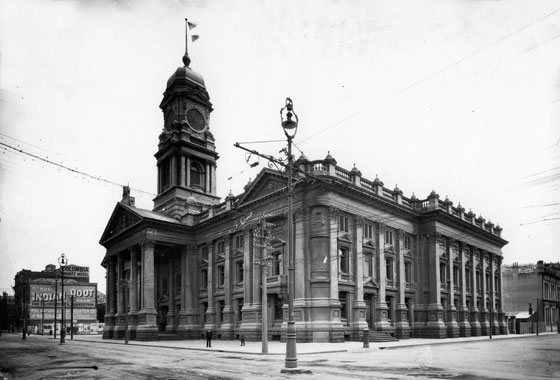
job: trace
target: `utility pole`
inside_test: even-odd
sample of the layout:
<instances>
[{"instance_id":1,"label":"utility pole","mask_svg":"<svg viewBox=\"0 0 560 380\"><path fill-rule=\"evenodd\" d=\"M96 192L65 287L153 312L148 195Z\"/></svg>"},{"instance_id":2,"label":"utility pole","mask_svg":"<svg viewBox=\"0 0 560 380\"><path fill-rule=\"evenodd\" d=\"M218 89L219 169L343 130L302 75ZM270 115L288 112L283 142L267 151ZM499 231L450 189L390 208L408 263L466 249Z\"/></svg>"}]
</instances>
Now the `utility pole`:
<instances>
[{"instance_id":1,"label":"utility pole","mask_svg":"<svg viewBox=\"0 0 560 380\"><path fill-rule=\"evenodd\" d=\"M271 234L267 233L267 228L272 225L266 222L266 219L263 217L257 234L254 245L256 248L260 248L261 254L259 259L255 260L255 264L260 265L261 269L261 293L262 315L262 327L261 331L262 339L262 353L268 353L268 315L267 274L268 268L271 264L271 257L267 254L267 249L270 245L270 241L272 238Z\"/></svg>"}]
</instances>

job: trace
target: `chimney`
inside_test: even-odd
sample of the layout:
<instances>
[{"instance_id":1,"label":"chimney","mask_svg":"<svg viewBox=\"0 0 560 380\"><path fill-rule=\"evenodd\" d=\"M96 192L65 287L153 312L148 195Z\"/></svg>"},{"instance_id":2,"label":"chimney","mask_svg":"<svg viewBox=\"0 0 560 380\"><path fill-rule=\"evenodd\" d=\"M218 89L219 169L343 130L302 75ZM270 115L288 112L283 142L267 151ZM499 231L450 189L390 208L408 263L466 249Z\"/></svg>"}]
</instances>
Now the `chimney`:
<instances>
[{"instance_id":1,"label":"chimney","mask_svg":"<svg viewBox=\"0 0 560 380\"><path fill-rule=\"evenodd\" d=\"M130 188L127 184L127 186L123 186L123 194L121 202L122 203L132 207L135 207L135 198L130 196Z\"/></svg>"}]
</instances>

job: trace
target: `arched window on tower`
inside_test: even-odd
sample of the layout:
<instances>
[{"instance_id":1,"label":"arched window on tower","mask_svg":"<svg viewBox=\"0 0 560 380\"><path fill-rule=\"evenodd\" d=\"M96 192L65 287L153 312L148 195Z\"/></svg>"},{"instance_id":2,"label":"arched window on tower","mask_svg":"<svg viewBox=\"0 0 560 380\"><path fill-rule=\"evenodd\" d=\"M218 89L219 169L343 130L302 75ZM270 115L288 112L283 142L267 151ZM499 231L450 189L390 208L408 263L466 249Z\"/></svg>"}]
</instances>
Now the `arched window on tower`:
<instances>
[{"instance_id":1,"label":"arched window on tower","mask_svg":"<svg viewBox=\"0 0 560 380\"><path fill-rule=\"evenodd\" d=\"M167 158L166 159L162 161L160 168L161 172L161 187L160 191L164 191L168 189L171 185L171 169L170 164L171 166L170 160L171 159Z\"/></svg>"},{"instance_id":2,"label":"arched window on tower","mask_svg":"<svg viewBox=\"0 0 560 380\"><path fill-rule=\"evenodd\" d=\"M205 172L203 166L198 163L194 162L193 162L190 167L190 187L195 188L197 188L201 190L205 190Z\"/></svg>"}]
</instances>

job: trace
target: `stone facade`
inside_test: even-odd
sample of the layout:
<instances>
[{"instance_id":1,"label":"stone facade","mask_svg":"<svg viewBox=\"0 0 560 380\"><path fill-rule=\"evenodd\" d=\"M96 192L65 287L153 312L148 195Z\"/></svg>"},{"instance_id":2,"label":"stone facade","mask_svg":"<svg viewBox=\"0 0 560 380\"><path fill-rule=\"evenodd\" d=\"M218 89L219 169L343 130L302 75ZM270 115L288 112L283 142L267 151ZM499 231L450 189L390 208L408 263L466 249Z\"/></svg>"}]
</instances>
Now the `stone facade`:
<instances>
[{"instance_id":1,"label":"stone facade","mask_svg":"<svg viewBox=\"0 0 560 380\"><path fill-rule=\"evenodd\" d=\"M204 331L212 329L217 339L235 339L244 334L246 340L261 340L263 307L267 308L268 339L285 340L287 322L288 282L287 236L288 224L293 222L295 259L294 314L298 342L360 340L365 328L390 334L402 339L412 337L441 338L463 336L506 333L502 303L501 280L502 247L507 243L501 236L501 228L432 193L425 199L404 196L400 189L387 189L379 179L367 180L355 166L351 171L340 167L330 154L322 160L297 159L293 195L294 220L287 219L286 173L266 168L236 196L231 194L221 203L215 188L217 154L208 122L212 107L201 76L190 70L187 63L169 78L161 106L165 122L156 155L158 166L158 193L153 211L136 208L127 188L114 210L100 242L107 249L103 264L107 271L107 313L103 338L122 339L127 315L130 339L151 340L170 334L185 339L200 339ZM266 305L261 302L262 270L266 271Z\"/></svg>"}]
</instances>

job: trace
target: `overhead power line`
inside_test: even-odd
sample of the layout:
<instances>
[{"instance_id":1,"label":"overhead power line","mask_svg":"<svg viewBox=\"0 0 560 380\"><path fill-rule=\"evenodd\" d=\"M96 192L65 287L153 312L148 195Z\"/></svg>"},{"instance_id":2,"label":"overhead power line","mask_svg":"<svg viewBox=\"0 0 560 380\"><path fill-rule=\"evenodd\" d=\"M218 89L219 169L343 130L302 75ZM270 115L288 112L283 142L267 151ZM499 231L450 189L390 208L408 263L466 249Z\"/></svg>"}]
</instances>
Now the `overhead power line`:
<instances>
[{"instance_id":1,"label":"overhead power line","mask_svg":"<svg viewBox=\"0 0 560 380\"><path fill-rule=\"evenodd\" d=\"M467 55L445 66L422 78L382 99L363 108L319 131L299 141L300 144L319 135L364 112L367 110L387 101L416 86L436 76L446 70L485 51L511 37L532 26L560 12L560 9L556 9L540 18L522 26L514 31ZM542 43L539 43L535 48L558 37L559 36L554 36L554 37ZM523 54L533 49L532 48L519 53Z\"/></svg>"},{"instance_id":2,"label":"overhead power line","mask_svg":"<svg viewBox=\"0 0 560 380\"><path fill-rule=\"evenodd\" d=\"M118 183L104 178L99 176L93 175L83 171L77 169L71 168L67 166L53 161L49 159L29 152L17 147L7 144L3 142L0 142L0 145L10 150L33 158L39 160L67 171L87 177L96 180L120 187L123 187L124 185ZM131 190L151 196L155 196L155 194L139 189L131 188Z\"/></svg>"}]
</instances>

